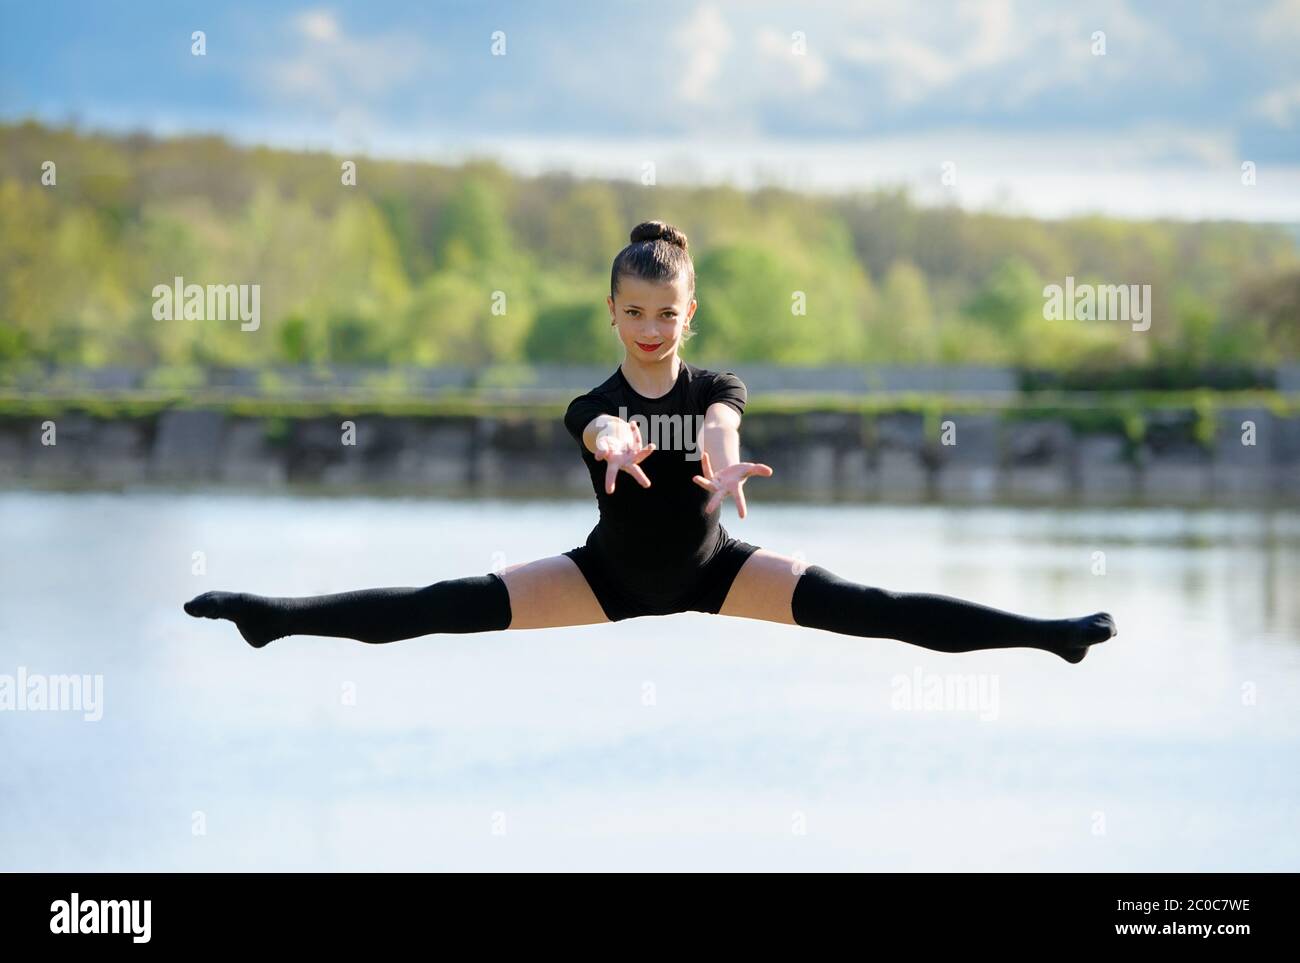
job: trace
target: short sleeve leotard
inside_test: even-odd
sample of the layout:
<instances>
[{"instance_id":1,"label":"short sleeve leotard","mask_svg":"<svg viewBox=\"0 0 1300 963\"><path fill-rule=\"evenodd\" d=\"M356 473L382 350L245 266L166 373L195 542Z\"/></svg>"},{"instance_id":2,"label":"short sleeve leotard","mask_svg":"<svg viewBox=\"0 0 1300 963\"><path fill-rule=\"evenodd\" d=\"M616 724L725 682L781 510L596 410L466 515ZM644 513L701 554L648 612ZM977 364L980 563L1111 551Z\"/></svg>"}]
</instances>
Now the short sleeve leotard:
<instances>
[{"instance_id":1,"label":"short sleeve leotard","mask_svg":"<svg viewBox=\"0 0 1300 963\"><path fill-rule=\"evenodd\" d=\"M721 508L705 513L710 493L691 480L694 475L703 474L699 436L709 406L720 401L743 414L747 398L745 385L734 373L711 371L681 361L679 375L670 392L653 399L635 392L619 367L604 383L571 401L564 417L565 426L580 448L598 503L599 519L583 546L564 553L578 564L610 621L642 615L664 615L684 611L718 612L737 572L757 546L732 538L720 524ZM652 485L644 489L629 473L619 472L612 495L605 494L606 463L597 460L581 441L585 427L601 413L639 422L643 441L657 447L641 464Z\"/></svg>"}]
</instances>

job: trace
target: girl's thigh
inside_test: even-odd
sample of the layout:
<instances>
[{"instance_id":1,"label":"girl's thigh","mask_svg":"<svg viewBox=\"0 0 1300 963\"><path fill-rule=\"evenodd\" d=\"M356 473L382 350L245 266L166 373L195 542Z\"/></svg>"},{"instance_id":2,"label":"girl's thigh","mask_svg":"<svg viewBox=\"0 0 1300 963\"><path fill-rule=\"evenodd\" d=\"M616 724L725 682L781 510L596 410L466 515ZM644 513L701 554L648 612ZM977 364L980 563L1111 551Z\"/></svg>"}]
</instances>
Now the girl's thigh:
<instances>
[{"instance_id":1,"label":"girl's thigh","mask_svg":"<svg viewBox=\"0 0 1300 963\"><path fill-rule=\"evenodd\" d=\"M791 605L795 586L807 564L795 558L760 548L749 556L734 580L719 614L795 625Z\"/></svg>"},{"instance_id":2,"label":"girl's thigh","mask_svg":"<svg viewBox=\"0 0 1300 963\"><path fill-rule=\"evenodd\" d=\"M577 565L568 556L558 555L506 567L499 574L509 590L512 615L510 629L531 629L602 623L609 621Z\"/></svg>"}]
</instances>

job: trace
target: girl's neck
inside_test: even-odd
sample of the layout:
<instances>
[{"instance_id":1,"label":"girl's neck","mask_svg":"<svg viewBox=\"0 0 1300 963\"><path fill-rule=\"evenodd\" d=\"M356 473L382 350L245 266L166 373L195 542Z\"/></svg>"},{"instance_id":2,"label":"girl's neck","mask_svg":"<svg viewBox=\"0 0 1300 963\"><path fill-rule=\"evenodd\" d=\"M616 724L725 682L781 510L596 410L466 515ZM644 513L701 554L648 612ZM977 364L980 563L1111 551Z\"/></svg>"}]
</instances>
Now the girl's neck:
<instances>
[{"instance_id":1,"label":"girl's neck","mask_svg":"<svg viewBox=\"0 0 1300 963\"><path fill-rule=\"evenodd\" d=\"M675 352L667 358L660 361L647 363L635 358L630 355L626 355L620 367L626 379L637 393L649 398L659 397L668 393L674 386L680 374L682 361Z\"/></svg>"}]
</instances>

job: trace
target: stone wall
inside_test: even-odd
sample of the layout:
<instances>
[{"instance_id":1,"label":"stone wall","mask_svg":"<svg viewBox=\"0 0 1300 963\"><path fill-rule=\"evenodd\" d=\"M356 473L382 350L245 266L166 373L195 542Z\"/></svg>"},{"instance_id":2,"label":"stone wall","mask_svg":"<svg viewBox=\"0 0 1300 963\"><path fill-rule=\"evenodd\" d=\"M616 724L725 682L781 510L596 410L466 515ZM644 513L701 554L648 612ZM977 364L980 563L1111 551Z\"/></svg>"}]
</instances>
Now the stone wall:
<instances>
[{"instance_id":1,"label":"stone wall","mask_svg":"<svg viewBox=\"0 0 1300 963\"><path fill-rule=\"evenodd\" d=\"M1220 409L1208 434L1191 411L1145 414L1146 429L1136 442L1118 429L1081 431L1065 420L1027 420L995 412L941 414L936 418L904 411L869 415L850 413L748 414L742 430L743 457L772 465L774 476L759 483L767 497L890 501L1227 503L1300 502L1300 417L1280 417L1267 408ZM88 414L66 413L53 419L55 445L43 444L45 417L0 417L0 486L216 485L258 489L303 485L342 490L379 490L488 495L590 495L590 483L575 445L557 418L353 416L356 444L343 444L342 417L248 418L213 410L170 409L150 416L102 420ZM1243 422L1254 423L1254 445L1243 444Z\"/></svg>"}]
</instances>

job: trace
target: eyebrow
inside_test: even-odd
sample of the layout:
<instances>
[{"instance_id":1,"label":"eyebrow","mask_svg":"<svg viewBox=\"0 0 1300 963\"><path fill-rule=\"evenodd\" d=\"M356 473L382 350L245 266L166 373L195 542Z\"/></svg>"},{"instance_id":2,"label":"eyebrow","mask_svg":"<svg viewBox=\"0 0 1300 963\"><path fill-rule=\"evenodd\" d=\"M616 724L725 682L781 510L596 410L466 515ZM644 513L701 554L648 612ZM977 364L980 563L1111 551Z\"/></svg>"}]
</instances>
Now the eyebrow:
<instances>
[{"instance_id":1,"label":"eyebrow","mask_svg":"<svg viewBox=\"0 0 1300 963\"><path fill-rule=\"evenodd\" d=\"M677 310L677 306L674 304L663 306L660 310ZM633 304L625 304L624 308L632 308L642 310L641 306Z\"/></svg>"}]
</instances>

